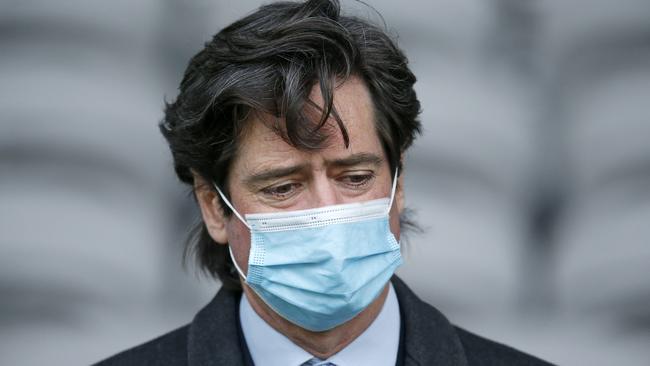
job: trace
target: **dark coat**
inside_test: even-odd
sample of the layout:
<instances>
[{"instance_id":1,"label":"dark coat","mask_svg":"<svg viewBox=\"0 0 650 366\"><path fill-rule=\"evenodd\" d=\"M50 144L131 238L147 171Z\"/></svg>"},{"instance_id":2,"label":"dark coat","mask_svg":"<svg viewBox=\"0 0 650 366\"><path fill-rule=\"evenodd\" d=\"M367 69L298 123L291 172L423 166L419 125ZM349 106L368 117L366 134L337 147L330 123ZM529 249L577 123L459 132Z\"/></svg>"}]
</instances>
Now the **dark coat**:
<instances>
[{"instance_id":1,"label":"dark coat","mask_svg":"<svg viewBox=\"0 0 650 366\"><path fill-rule=\"evenodd\" d=\"M238 319L238 310L241 293L221 289L211 302L198 313L191 323L139 346L129 349L97 364L98 366L121 365L207 365L245 365L245 358L249 358L246 348L242 347ZM404 366L427 365L549 365L548 363L501 344L486 339L454 326L436 309L418 298L400 279L394 276L392 281L399 302L403 329Z\"/></svg>"}]
</instances>

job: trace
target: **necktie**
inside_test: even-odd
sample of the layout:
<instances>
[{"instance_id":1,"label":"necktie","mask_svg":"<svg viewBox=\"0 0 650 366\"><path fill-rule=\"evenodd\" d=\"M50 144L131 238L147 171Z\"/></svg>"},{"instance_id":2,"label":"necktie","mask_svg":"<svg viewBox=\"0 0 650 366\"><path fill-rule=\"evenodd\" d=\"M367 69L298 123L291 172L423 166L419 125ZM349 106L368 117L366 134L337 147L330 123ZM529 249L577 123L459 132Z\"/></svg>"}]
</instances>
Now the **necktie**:
<instances>
[{"instance_id":1,"label":"necktie","mask_svg":"<svg viewBox=\"0 0 650 366\"><path fill-rule=\"evenodd\" d=\"M301 366L338 366L333 363L326 361L324 361L314 357L314 358L311 359L307 361L300 365Z\"/></svg>"}]
</instances>

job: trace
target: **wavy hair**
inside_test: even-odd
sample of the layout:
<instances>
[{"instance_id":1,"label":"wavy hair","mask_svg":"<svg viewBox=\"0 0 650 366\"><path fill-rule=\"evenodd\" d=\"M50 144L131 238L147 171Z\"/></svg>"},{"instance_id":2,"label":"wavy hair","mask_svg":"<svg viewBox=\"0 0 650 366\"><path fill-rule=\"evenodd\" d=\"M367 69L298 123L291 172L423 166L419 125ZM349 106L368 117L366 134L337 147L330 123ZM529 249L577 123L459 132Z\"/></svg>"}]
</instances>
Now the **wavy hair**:
<instances>
[{"instance_id":1,"label":"wavy hair","mask_svg":"<svg viewBox=\"0 0 650 366\"><path fill-rule=\"evenodd\" d=\"M392 169L399 167L401 154L409 147L420 130L419 116L420 104L413 88L416 78L408 67L406 57L381 28L356 17L341 15L339 2L335 0L310 0L302 3L279 2L264 6L220 31L191 59L183 77L176 100L166 105L165 115L159 126L171 149L175 170L181 181L190 185L194 184L192 172L196 172L207 182L216 182L229 196L225 183L245 127L257 112L276 116L275 130L287 143L301 150L318 150L332 131L323 127L330 116L336 121L346 147L349 142L347 131L333 106L333 94L336 84L354 75L365 82L373 102L376 130ZM210 236L203 222L198 222L186 244L185 258L195 257L201 269L222 281L224 288L240 289L239 280L225 245L217 245ZM321 108L309 99L310 92L317 84L325 104ZM223 204L226 216L231 213Z\"/></svg>"}]
</instances>

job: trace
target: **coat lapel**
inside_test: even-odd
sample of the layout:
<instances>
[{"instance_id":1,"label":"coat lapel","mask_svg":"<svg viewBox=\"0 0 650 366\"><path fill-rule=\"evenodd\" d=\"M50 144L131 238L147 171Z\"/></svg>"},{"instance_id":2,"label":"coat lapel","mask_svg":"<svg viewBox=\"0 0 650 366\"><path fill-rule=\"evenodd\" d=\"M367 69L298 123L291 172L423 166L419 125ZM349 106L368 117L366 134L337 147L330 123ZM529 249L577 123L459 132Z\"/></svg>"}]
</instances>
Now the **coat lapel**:
<instances>
[{"instance_id":1,"label":"coat lapel","mask_svg":"<svg viewBox=\"0 0 650 366\"><path fill-rule=\"evenodd\" d=\"M244 357L238 332L238 309L241 293L221 289L212 301L197 314L191 323L188 336L188 365L193 366L228 365L244 365Z\"/></svg>"},{"instance_id":2,"label":"coat lapel","mask_svg":"<svg viewBox=\"0 0 650 366\"><path fill-rule=\"evenodd\" d=\"M464 366L468 365L464 350L455 329L441 313L431 306L421 300L397 277L393 275L392 282L398 298L404 331L405 366L424 365L445 365Z\"/></svg>"},{"instance_id":3,"label":"coat lapel","mask_svg":"<svg viewBox=\"0 0 650 366\"><path fill-rule=\"evenodd\" d=\"M445 365L464 366L468 365L464 350L453 326L439 311L422 301L397 277L393 276L392 281L399 303L402 322L404 329L405 366L426 365ZM241 293L221 289L213 300L196 315L190 326L188 337L188 365L193 366L230 365L244 365L244 356L238 332L238 309Z\"/></svg>"}]
</instances>

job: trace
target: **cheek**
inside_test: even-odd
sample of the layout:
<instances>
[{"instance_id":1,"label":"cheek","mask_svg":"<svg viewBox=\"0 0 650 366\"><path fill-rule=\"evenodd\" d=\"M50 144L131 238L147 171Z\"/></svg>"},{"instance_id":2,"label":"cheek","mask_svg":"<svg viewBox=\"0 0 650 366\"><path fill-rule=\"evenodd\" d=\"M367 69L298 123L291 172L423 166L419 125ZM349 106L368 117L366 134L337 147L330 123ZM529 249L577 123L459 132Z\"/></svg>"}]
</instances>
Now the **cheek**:
<instances>
[{"instance_id":1,"label":"cheek","mask_svg":"<svg viewBox=\"0 0 650 366\"><path fill-rule=\"evenodd\" d=\"M226 229L228 233L228 243L232 249L232 253L240 269L247 275L248 270L248 261L250 249L250 232L248 228L235 217L231 217Z\"/></svg>"}]
</instances>

